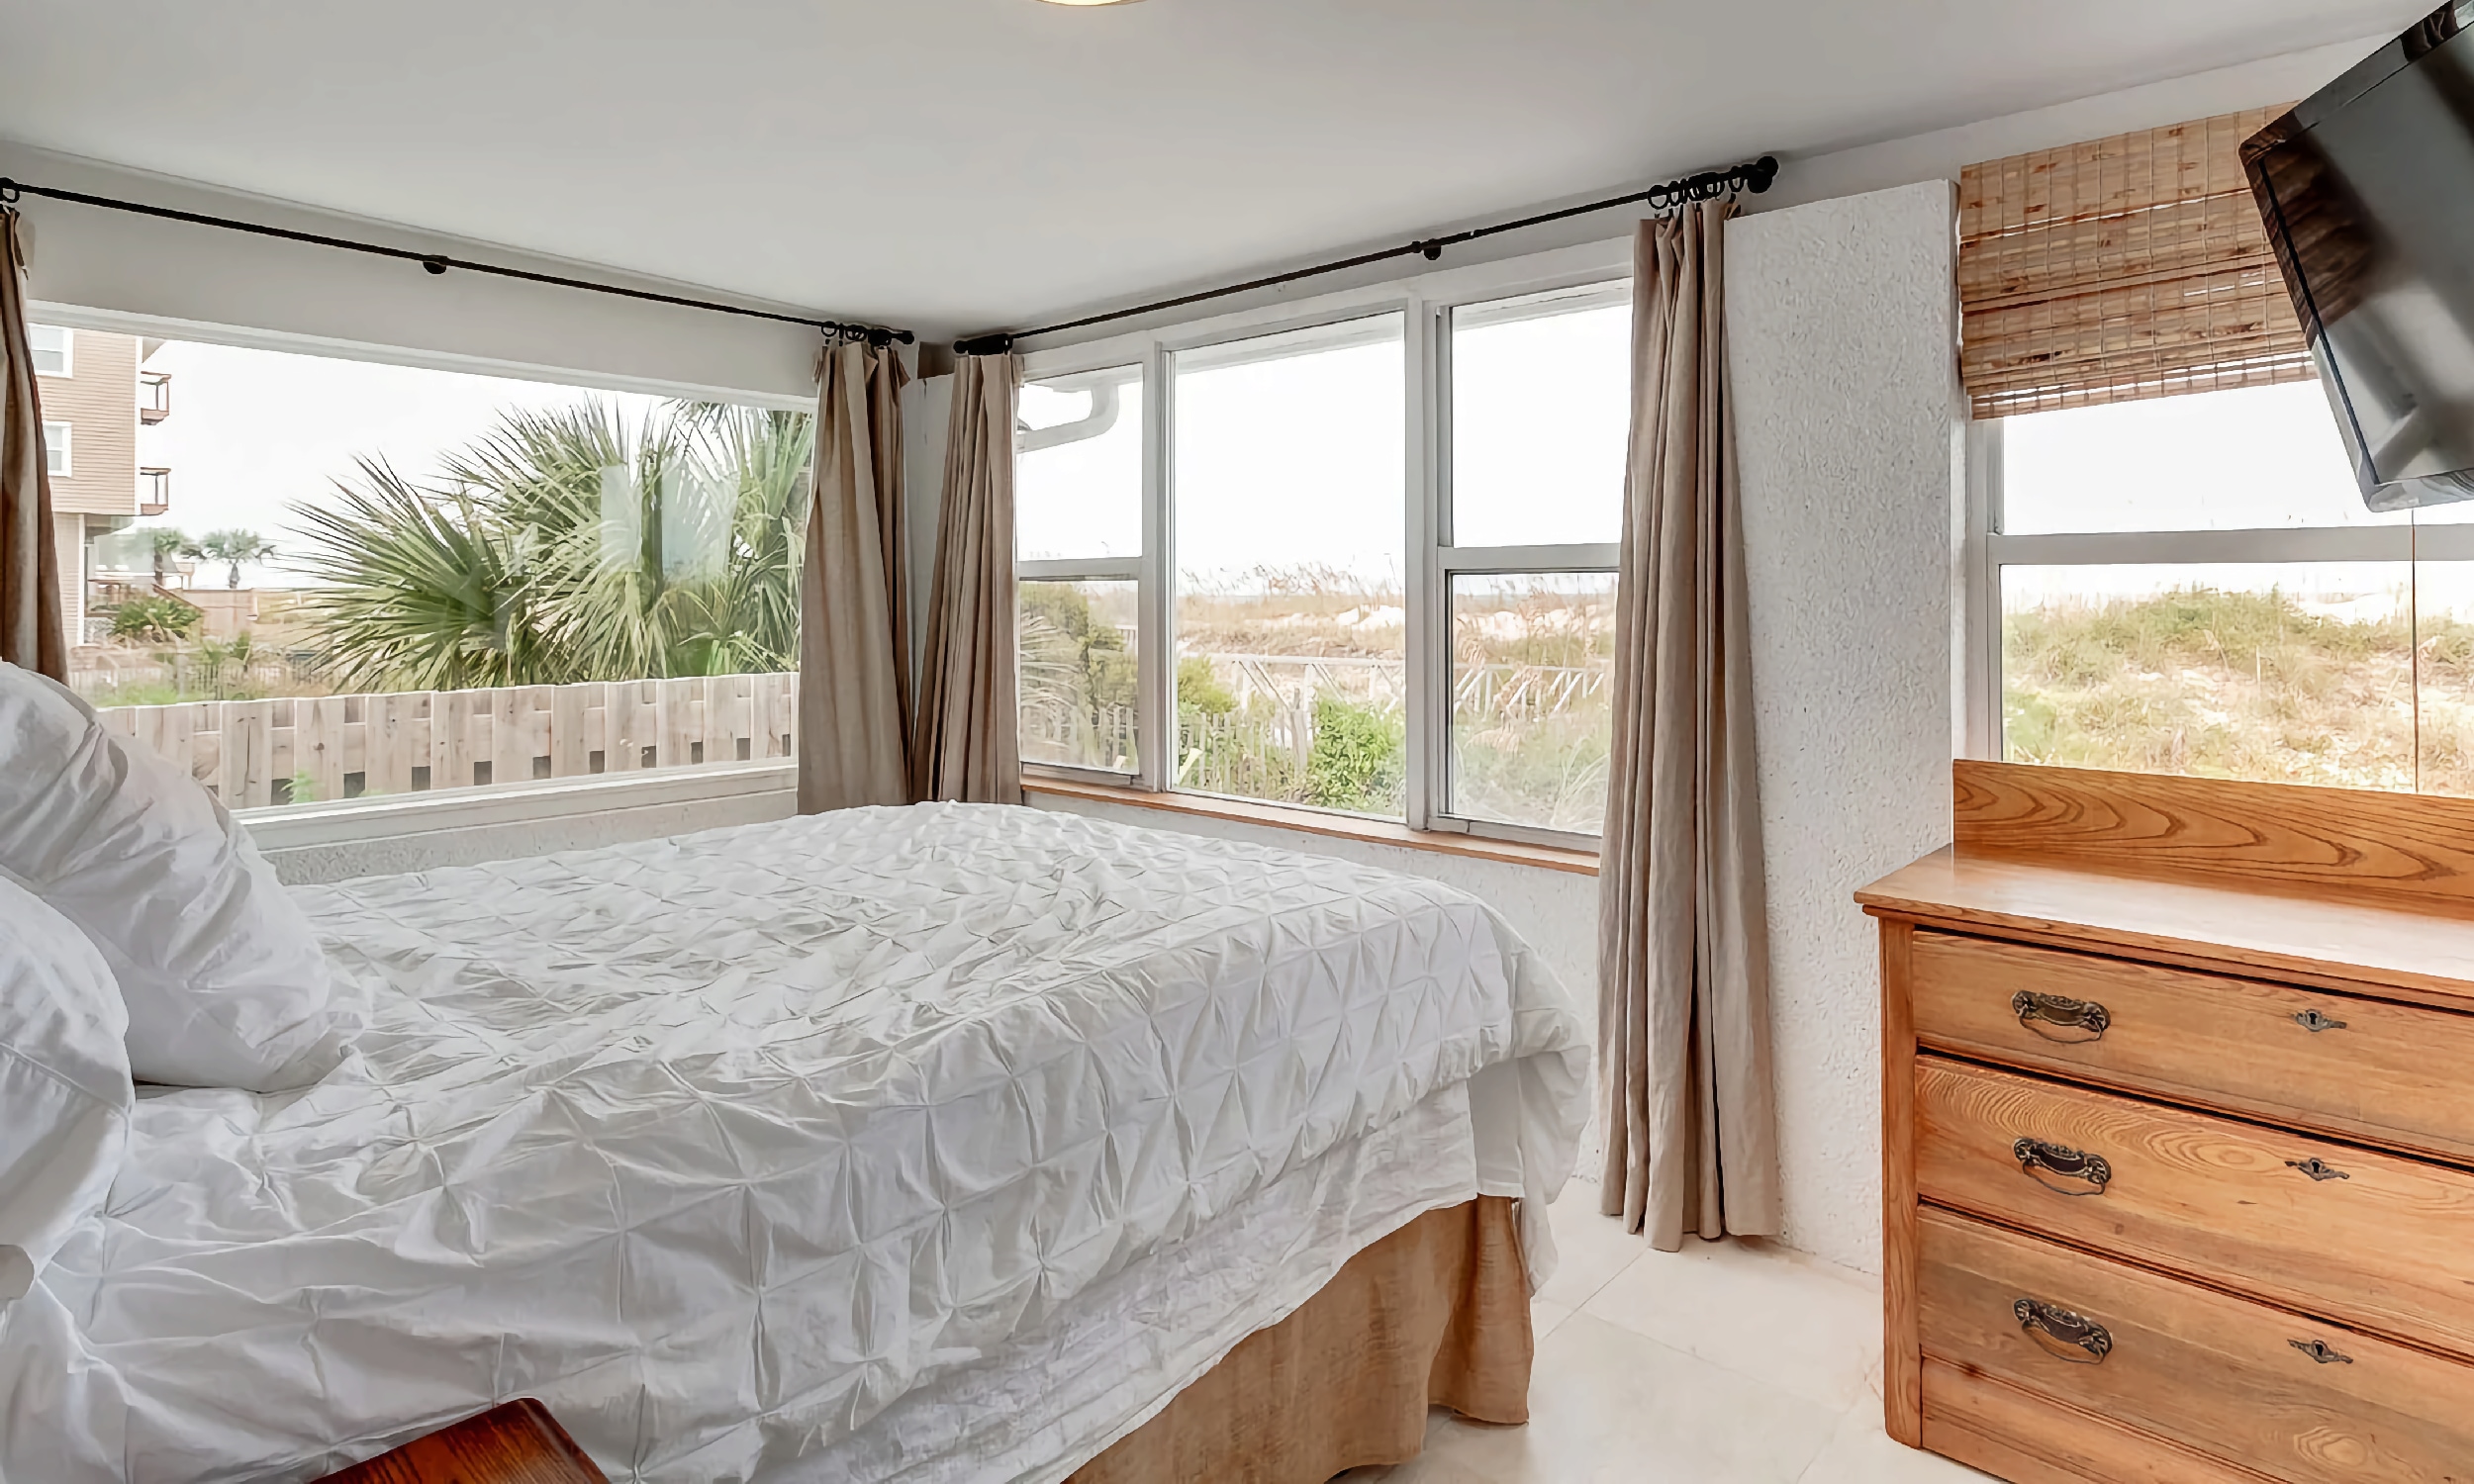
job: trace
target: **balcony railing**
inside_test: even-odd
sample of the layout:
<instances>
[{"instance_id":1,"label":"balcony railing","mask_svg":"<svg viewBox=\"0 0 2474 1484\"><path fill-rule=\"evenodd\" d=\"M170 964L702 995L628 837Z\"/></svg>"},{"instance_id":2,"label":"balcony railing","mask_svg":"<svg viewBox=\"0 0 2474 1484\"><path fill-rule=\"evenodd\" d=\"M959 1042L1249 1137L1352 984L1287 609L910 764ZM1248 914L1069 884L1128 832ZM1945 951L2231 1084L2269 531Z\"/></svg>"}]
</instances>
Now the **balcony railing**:
<instances>
[{"instance_id":1,"label":"balcony railing","mask_svg":"<svg viewBox=\"0 0 2474 1484\"><path fill-rule=\"evenodd\" d=\"M171 470L167 467L142 467L139 471L139 513L143 516L158 516L167 512L170 507L170 484Z\"/></svg>"},{"instance_id":2,"label":"balcony railing","mask_svg":"<svg viewBox=\"0 0 2474 1484\"><path fill-rule=\"evenodd\" d=\"M141 371L139 377L139 416L142 422L148 425L159 423L167 418L171 414L170 373L157 371Z\"/></svg>"}]
</instances>

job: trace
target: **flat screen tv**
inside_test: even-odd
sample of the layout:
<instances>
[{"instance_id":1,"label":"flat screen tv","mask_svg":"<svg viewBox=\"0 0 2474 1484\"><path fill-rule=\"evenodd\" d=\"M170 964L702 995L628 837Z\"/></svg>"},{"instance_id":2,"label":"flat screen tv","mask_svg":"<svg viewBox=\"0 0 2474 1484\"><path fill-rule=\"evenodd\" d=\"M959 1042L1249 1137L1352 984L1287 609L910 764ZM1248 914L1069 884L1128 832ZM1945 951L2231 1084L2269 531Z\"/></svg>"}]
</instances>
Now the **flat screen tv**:
<instances>
[{"instance_id":1,"label":"flat screen tv","mask_svg":"<svg viewBox=\"0 0 2474 1484\"><path fill-rule=\"evenodd\" d=\"M2370 509L2388 510L2474 499L2474 0L2454 0L2245 142L2241 157Z\"/></svg>"}]
</instances>

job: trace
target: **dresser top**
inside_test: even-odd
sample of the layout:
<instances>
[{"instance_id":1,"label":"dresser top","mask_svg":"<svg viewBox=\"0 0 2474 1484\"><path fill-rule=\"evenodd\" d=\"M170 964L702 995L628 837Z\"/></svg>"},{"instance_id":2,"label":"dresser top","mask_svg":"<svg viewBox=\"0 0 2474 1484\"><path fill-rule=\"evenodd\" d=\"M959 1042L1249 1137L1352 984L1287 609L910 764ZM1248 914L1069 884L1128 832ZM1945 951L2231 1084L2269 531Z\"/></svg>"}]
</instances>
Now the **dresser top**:
<instances>
[{"instance_id":1,"label":"dresser top","mask_svg":"<svg viewBox=\"0 0 2474 1484\"><path fill-rule=\"evenodd\" d=\"M2474 805L2466 800L1963 762L1954 769L1955 843L1862 889L1856 899L1872 912L2254 975L2376 989L2474 1011Z\"/></svg>"},{"instance_id":2,"label":"dresser top","mask_svg":"<svg viewBox=\"0 0 2474 1484\"><path fill-rule=\"evenodd\" d=\"M2060 941L2098 951L2150 956L2260 976L2413 990L2415 997L2474 1010L2474 920L2338 899L2265 893L2214 884L2111 875L2051 866L2034 860L1959 856L1947 847L1867 886L1856 898L1871 913Z\"/></svg>"}]
</instances>

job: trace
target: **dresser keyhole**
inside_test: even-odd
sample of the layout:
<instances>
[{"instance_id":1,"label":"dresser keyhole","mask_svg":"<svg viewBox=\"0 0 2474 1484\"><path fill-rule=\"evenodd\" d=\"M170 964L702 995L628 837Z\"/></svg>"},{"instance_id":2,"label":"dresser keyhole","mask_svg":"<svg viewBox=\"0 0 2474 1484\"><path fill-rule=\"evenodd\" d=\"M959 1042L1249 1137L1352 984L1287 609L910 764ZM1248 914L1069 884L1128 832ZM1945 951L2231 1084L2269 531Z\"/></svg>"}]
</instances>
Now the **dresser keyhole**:
<instances>
[{"instance_id":1,"label":"dresser keyhole","mask_svg":"<svg viewBox=\"0 0 2474 1484\"><path fill-rule=\"evenodd\" d=\"M2294 1020L2306 1029L2316 1034L2324 1031L2346 1028L2346 1022L2329 1017L2316 1007L2294 1015Z\"/></svg>"}]
</instances>

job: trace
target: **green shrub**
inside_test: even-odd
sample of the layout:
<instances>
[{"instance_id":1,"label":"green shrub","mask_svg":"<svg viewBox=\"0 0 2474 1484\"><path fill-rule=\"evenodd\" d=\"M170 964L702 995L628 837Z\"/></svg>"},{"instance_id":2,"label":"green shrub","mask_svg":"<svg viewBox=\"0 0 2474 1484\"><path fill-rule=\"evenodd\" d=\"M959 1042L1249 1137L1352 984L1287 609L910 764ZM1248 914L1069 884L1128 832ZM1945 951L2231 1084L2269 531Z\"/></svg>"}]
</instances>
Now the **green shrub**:
<instances>
[{"instance_id":1,"label":"green shrub","mask_svg":"<svg viewBox=\"0 0 2474 1484\"><path fill-rule=\"evenodd\" d=\"M1322 807L1374 813L1397 814L1404 806L1405 759L1404 717L1371 706L1324 696L1316 701L1314 738L1307 766L1306 800Z\"/></svg>"},{"instance_id":2,"label":"green shrub","mask_svg":"<svg viewBox=\"0 0 2474 1484\"><path fill-rule=\"evenodd\" d=\"M1196 655L1180 659L1177 670L1177 696L1181 711L1189 709L1208 715L1224 715L1236 710L1236 696L1217 677L1208 657Z\"/></svg>"},{"instance_id":3,"label":"green shrub","mask_svg":"<svg viewBox=\"0 0 2474 1484\"><path fill-rule=\"evenodd\" d=\"M175 598L158 595L146 595L128 600L107 609L112 637L140 642L165 643L178 641L196 629L205 617L201 610Z\"/></svg>"}]
</instances>

